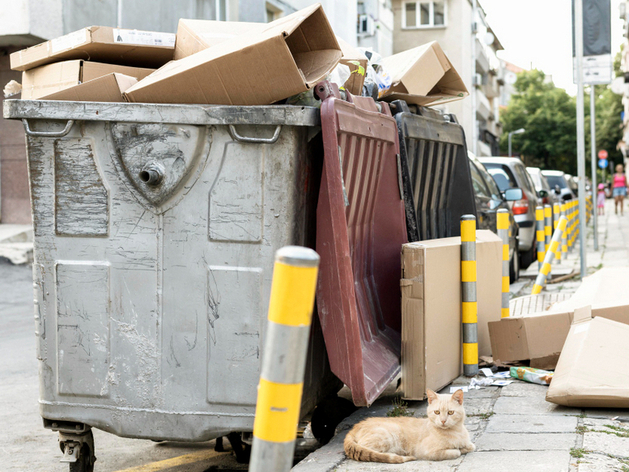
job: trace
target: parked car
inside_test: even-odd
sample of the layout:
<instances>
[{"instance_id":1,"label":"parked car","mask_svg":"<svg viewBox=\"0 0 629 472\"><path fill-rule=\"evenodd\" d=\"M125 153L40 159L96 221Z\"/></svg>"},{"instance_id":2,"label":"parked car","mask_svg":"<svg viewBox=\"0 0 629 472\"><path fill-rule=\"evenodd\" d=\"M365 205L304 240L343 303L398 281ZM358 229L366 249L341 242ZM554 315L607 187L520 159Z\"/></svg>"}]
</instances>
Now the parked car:
<instances>
[{"instance_id":1,"label":"parked car","mask_svg":"<svg viewBox=\"0 0 629 472\"><path fill-rule=\"evenodd\" d=\"M509 207L508 200L519 200L522 196L522 192L517 189L512 189L504 194L500 190L491 176L483 165L472 153L468 152L472 181L477 212L477 225L479 229L489 229L497 234L497 211L502 208L509 210L510 227L509 230L509 242L510 280L513 284L519 277L520 265L520 260L518 252L518 241L519 229L517 224Z\"/></svg>"},{"instance_id":2,"label":"parked car","mask_svg":"<svg viewBox=\"0 0 629 472\"><path fill-rule=\"evenodd\" d=\"M536 244L535 207L542 202L538 198L534 184L523 163L519 158L491 157L479 158L493 178L501 192L505 192L511 188L520 188L522 192L522 198L511 202L509 204L519 228L519 242L520 264L524 270L537 258Z\"/></svg>"},{"instance_id":3,"label":"parked car","mask_svg":"<svg viewBox=\"0 0 629 472\"><path fill-rule=\"evenodd\" d=\"M548 204L552 206L556 203L560 203L560 198L551 188L546 177L542 173L541 169L536 167L527 167L526 169L534 183L538 196L541 200L542 205Z\"/></svg>"},{"instance_id":4,"label":"parked car","mask_svg":"<svg viewBox=\"0 0 629 472\"><path fill-rule=\"evenodd\" d=\"M566 182L567 180L568 185L572 192L577 198L578 196L578 177L576 177L566 173L565 176Z\"/></svg>"},{"instance_id":5,"label":"parked car","mask_svg":"<svg viewBox=\"0 0 629 472\"><path fill-rule=\"evenodd\" d=\"M555 170L542 170L542 174L547 178L549 184L558 196L559 195L562 201L572 200L570 199L576 198L576 194L573 193L569 185L564 172Z\"/></svg>"}]
</instances>

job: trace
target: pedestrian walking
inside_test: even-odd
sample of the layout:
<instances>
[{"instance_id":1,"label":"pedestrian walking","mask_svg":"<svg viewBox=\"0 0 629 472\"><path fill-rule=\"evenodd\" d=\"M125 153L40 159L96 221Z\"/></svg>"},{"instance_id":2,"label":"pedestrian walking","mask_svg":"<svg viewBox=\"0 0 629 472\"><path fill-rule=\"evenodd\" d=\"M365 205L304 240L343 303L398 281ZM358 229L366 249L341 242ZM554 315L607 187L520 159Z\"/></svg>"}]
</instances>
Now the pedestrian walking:
<instances>
[{"instance_id":1,"label":"pedestrian walking","mask_svg":"<svg viewBox=\"0 0 629 472\"><path fill-rule=\"evenodd\" d=\"M600 215L604 215L604 209L606 196L605 193L605 186L603 183L599 183L598 185L597 202L597 214Z\"/></svg>"},{"instance_id":2,"label":"pedestrian walking","mask_svg":"<svg viewBox=\"0 0 629 472\"><path fill-rule=\"evenodd\" d=\"M618 214L618 208L620 205L620 209L621 217L624 213L624 199L627 195L627 180L625 175L623 171L623 165L619 163L616 167L616 172L613 176L613 193L615 208L615 214Z\"/></svg>"}]
</instances>

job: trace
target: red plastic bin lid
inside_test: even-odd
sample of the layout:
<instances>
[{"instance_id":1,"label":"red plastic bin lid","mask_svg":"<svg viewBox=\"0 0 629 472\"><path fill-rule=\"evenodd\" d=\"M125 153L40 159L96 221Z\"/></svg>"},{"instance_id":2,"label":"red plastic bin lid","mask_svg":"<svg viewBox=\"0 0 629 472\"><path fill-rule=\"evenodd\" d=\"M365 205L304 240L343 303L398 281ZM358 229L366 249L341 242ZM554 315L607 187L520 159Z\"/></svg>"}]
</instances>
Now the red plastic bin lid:
<instances>
[{"instance_id":1,"label":"red plastic bin lid","mask_svg":"<svg viewBox=\"0 0 629 472\"><path fill-rule=\"evenodd\" d=\"M399 285L401 270L401 245L407 242L404 201L401 189L398 134L397 126L386 103L381 103L382 114L372 98L348 96L348 101L340 99L337 92L320 83L315 91L324 99L321 108L322 131L325 156L317 212L317 251L321 257L317 297L318 311L332 371L351 389L354 405L367 407L383 392L400 371L401 294Z\"/></svg>"}]
</instances>

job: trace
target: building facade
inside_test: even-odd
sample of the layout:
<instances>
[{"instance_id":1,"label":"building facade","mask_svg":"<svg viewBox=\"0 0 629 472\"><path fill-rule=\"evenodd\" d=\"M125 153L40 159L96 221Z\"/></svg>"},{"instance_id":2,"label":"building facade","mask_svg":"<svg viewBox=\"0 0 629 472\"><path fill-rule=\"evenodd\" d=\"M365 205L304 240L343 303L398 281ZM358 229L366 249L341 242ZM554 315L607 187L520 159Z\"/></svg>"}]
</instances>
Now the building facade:
<instances>
[{"instance_id":1,"label":"building facade","mask_svg":"<svg viewBox=\"0 0 629 472\"><path fill-rule=\"evenodd\" d=\"M504 73L501 62L495 53L503 48L488 24L482 6L478 6L474 15L473 6L471 0L395 0L393 4L394 20L393 52L397 53L436 40L440 45L465 83L471 96L466 99L441 106L444 111L455 114L465 131L469 149L480 156L495 155L499 153L498 143L502 130L499 118L500 99Z\"/></svg>"}]
</instances>

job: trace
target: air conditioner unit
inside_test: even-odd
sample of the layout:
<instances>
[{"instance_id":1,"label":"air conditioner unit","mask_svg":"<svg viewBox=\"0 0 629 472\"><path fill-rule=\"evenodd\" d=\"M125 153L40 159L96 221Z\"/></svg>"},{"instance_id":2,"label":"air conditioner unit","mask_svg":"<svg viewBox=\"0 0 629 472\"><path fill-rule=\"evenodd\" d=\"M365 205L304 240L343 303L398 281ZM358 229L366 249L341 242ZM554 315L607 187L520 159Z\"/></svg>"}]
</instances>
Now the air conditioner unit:
<instances>
[{"instance_id":1,"label":"air conditioner unit","mask_svg":"<svg viewBox=\"0 0 629 472\"><path fill-rule=\"evenodd\" d=\"M473 77L473 86L477 86L479 87L483 85L483 79L482 74L478 73L475 73Z\"/></svg>"},{"instance_id":2,"label":"air conditioner unit","mask_svg":"<svg viewBox=\"0 0 629 472\"><path fill-rule=\"evenodd\" d=\"M375 23L372 17L366 14L358 15L358 29L357 33L359 34L371 36L375 35Z\"/></svg>"}]
</instances>

